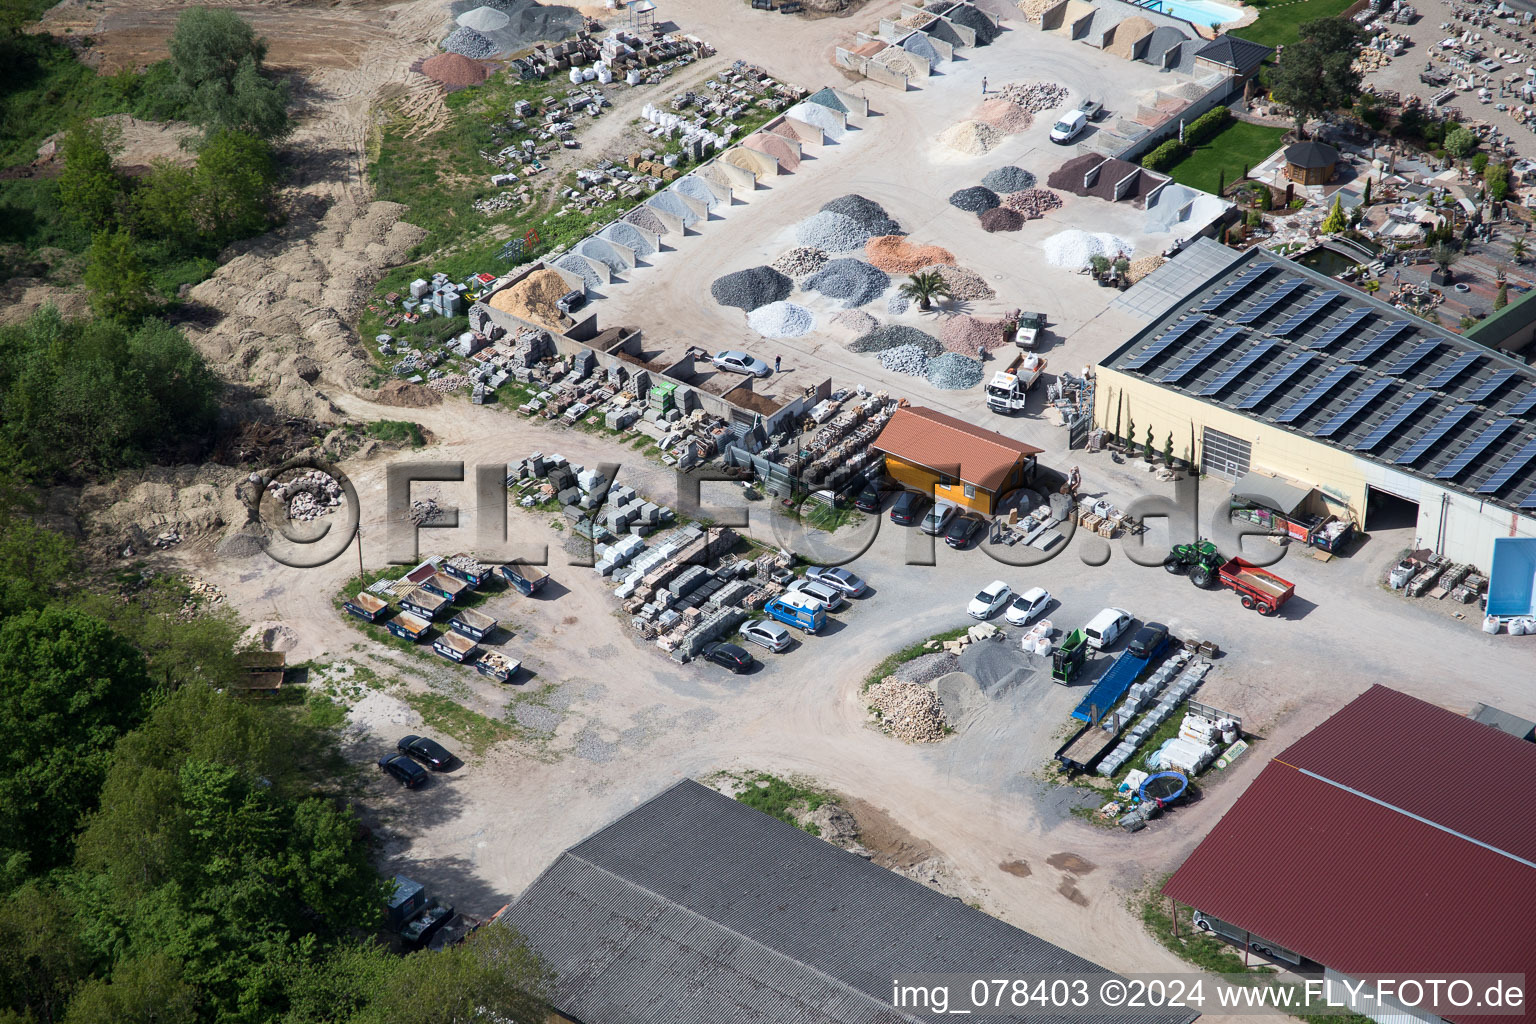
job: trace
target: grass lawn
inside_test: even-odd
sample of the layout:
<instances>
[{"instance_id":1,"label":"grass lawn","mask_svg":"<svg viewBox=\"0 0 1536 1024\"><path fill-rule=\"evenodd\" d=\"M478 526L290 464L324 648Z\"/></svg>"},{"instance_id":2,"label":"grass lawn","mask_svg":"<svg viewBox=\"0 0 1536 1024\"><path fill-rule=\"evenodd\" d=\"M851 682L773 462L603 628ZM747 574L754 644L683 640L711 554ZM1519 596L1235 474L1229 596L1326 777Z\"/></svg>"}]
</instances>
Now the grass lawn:
<instances>
[{"instance_id":1,"label":"grass lawn","mask_svg":"<svg viewBox=\"0 0 1536 1024\"><path fill-rule=\"evenodd\" d=\"M1251 5L1260 12L1258 19L1249 25L1232 31L1232 35L1268 46L1285 45L1296 42L1298 25L1312 20L1339 16L1352 5L1352 0L1250 0Z\"/></svg>"},{"instance_id":2,"label":"grass lawn","mask_svg":"<svg viewBox=\"0 0 1536 1024\"><path fill-rule=\"evenodd\" d=\"M1235 121L1168 171L1176 182L1214 194L1217 190L1219 173L1225 170L1225 181L1230 184L1242 176L1245 163L1249 168L1258 164L1278 147L1287 129Z\"/></svg>"}]
</instances>

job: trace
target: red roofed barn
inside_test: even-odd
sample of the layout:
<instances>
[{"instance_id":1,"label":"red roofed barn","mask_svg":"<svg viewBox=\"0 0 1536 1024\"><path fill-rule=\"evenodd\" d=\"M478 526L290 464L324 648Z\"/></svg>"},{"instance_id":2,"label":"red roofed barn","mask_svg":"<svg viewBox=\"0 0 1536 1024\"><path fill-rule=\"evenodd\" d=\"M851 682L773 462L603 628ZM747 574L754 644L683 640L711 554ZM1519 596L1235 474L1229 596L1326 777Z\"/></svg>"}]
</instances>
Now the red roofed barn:
<instances>
[{"instance_id":1,"label":"red roofed barn","mask_svg":"<svg viewBox=\"0 0 1536 1024\"><path fill-rule=\"evenodd\" d=\"M927 408L899 408L871 446L885 455L887 475L907 488L932 496L937 502L957 505L991 515L999 497L1024 485L1033 457L1042 450Z\"/></svg>"}]
</instances>

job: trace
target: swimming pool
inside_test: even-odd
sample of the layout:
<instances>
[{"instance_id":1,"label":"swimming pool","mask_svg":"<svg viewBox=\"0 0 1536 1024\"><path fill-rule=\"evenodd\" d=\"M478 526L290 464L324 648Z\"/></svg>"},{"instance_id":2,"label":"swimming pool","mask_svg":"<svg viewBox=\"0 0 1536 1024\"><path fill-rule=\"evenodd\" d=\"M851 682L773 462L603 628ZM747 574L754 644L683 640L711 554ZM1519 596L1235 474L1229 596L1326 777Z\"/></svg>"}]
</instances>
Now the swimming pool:
<instances>
[{"instance_id":1,"label":"swimming pool","mask_svg":"<svg viewBox=\"0 0 1536 1024\"><path fill-rule=\"evenodd\" d=\"M1205 26L1214 26L1240 20L1243 14L1239 9L1213 0L1149 0L1140 6L1186 20L1196 25Z\"/></svg>"}]
</instances>

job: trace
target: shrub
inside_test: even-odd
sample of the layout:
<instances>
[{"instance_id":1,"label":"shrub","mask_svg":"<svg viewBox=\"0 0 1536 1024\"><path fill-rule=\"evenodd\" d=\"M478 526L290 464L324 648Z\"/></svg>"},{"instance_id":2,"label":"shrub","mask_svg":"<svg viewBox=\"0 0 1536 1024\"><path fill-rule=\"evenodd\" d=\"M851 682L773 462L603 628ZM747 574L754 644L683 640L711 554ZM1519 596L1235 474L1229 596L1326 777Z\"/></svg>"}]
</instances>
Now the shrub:
<instances>
[{"instance_id":1,"label":"shrub","mask_svg":"<svg viewBox=\"0 0 1536 1024\"><path fill-rule=\"evenodd\" d=\"M1186 154L1186 148L1176 139L1172 139L1163 143L1144 156L1142 160L1142 167L1154 171L1164 171L1180 160Z\"/></svg>"},{"instance_id":2,"label":"shrub","mask_svg":"<svg viewBox=\"0 0 1536 1024\"><path fill-rule=\"evenodd\" d=\"M1184 137L1186 146L1196 146L1203 143L1225 128L1232 118L1231 110L1224 106L1218 106L1197 118L1185 128Z\"/></svg>"}]
</instances>

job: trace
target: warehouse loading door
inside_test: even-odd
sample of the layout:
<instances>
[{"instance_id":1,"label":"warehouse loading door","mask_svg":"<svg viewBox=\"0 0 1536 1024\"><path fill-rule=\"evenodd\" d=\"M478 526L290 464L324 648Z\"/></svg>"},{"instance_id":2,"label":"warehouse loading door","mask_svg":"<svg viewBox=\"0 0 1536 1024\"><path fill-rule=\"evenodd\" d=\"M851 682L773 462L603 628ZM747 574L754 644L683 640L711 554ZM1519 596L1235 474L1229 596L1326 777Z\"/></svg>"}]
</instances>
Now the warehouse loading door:
<instances>
[{"instance_id":1,"label":"warehouse loading door","mask_svg":"<svg viewBox=\"0 0 1536 1024\"><path fill-rule=\"evenodd\" d=\"M1249 472L1251 456L1251 443L1205 426L1203 433L1201 456L1201 470L1203 474L1233 481Z\"/></svg>"}]
</instances>

